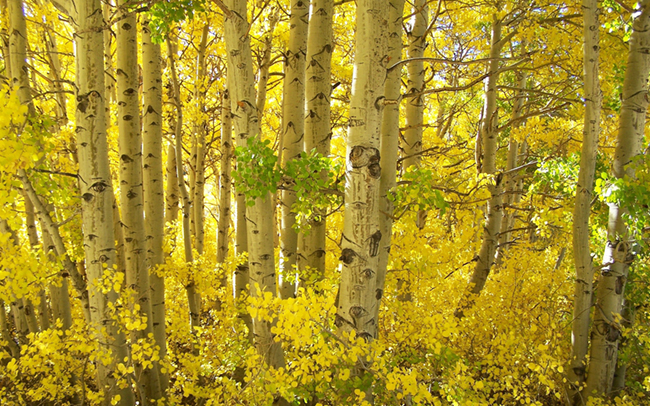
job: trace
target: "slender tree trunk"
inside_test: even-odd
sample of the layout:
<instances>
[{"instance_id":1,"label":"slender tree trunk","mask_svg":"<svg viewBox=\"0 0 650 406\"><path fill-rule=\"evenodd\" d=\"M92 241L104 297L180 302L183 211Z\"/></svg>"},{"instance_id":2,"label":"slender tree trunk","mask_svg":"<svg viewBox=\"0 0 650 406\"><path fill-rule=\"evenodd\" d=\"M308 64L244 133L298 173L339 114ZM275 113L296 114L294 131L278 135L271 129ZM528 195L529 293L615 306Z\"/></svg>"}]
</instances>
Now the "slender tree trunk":
<instances>
[{"instance_id":1,"label":"slender tree trunk","mask_svg":"<svg viewBox=\"0 0 650 406\"><path fill-rule=\"evenodd\" d=\"M5 308L5 303L0 299L0 336L3 340L7 342L7 347L12 357L16 359L20 358L20 349L13 336L9 330L7 316Z\"/></svg>"},{"instance_id":2,"label":"slender tree trunk","mask_svg":"<svg viewBox=\"0 0 650 406\"><path fill-rule=\"evenodd\" d=\"M230 89L233 100L233 120L237 140L240 145L250 139L260 139L258 115L256 109L252 60L248 30L246 1L228 0L226 3L232 14L225 20L225 36L228 53L228 69ZM276 286L273 238L273 210L271 194L267 193L264 197L256 198L254 204L246 209L250 275L250 296L257 297L266 292L276 293ZM281 345L274 340L270 322L256 319L253 323L255 345L259 353L264 355L266 362L271 366L277 368L284 366L284 358Z\"/></svg>"},{"instance_id":3,"label":"slender tree trunk","mask_svg":"<svg viewBox=\"0 0 650 406\"><path fill-rule=\"evenodd\" d=\"M334 45L333 41L332 24L334 11L332 0L312 0L308 34L305 79L305 103L304 141L305 151L309 152L314 149L324 156L328 156L330 152L331 131L330 122L331 70L331 61ZM298 264L300 269L311 268L322 277L325 271L326 259L326 220L324 211L316 208L309 221L310 227L309 232L302 235L300 241ZM320 175L322 180L327 180L327 171L323 171Z\"/></svg>"},{"instance_id":4,"label":"slender tree trunk","mask_svg":"<svg viewBox=\"0 0 650 406\"><path fill-rule=\"evenodd\" d=\"M40 301L37 307L30 301L26 300L31 311L34 315L33 326L29 329L36 327L33 332L46 330L50 328L50 316L45 289L41 288L39 293ZM33 250L38 250L40 245L36 225L34 207L26 192L23 191L23 196L25 211L25 217L28 237L30 245Z\"/></svg>"},{"instance_id":5,"label":"slender tree trunk","mask_svg":"<svg viewBox=\"0 0 650 406\"><path fill-rule=\"evenodd\" d=\"M259 68L258 83L256 101L256 107L258 114L258 120L261 126L266 102L266 100L268 79L271 62L272 48L272 44L275 28L279 18L277 9L269 16L268 22L269 24L264 41L264 46L261 59L259 63Z\"/></svg>"},{"instance_id":6,"label":"slender tree trunk","mask_svg":"<svg viewBox=\"0 0 650 406\"><path fill-rule=\"evenodd\" d=\"M456 317L462 318L465 310L472 306L475 298L482 291L494 262L503 215L503 210L502 206L503 176L496 173L496 159L498 135L497 126L498 122L497 101L497 84L499 76L498 72L499 60L503 43L501 36L501 22L495 15L492 26L490 74L486 87L485 105L479 139L477 142L481 142L483 154L479 155L483 160L482 164L477 162L481 173L495 175L494 180L488 187L491 196L487 206L487 212L482 242L474 270L469 282L468 286L461 299L458 308L455 312Z\"/></svg>"},{"instance_id":7,"label":"slender tree trunk","mask_svg":"<svg viewBox=\"0 0 650 406\"><path fill-rule=\"evenodd\" d=\"M86 281L70 258L68 254L61 236L58 227L49 214L51 212L42 202L32 186L24 170L20 170L18 174L24 189L32 203L35 207L39 220L51 238L57 255L62 258L64 275L72 278L73 284L78 293L82 306L84 317L87 323L91 323L90 314L89 292L88 294Z\"/></svg>"},{"instance_id":8,"label":"slender tree trunk","mask_svg":"<svg viewBox=\"0 0 650 406\"><path fill-rule=\"evenodd\" d=\"M370 341L377 333L376 307L379 302L378 286L379 254L383 236L380 227L380 139L383 105L384 87L387 72L386 68L388 20L388 3L380 0L358 0L356 17L357 27L355 53L355 60L346 155L345 209L341 259L342 263L340 291L335 324L344 332L355 331L358 336Z\"/></svg>"},{"instance_id":9,"label":"slender tree trunk","mask_svg":"<svg viewBox=\"0 0 650 406\"><path fill-rule=\"evenodd\" d=\"M304 127L305 81L305 61L307 44L309 9L309 1L299 0L291 0L291 7L289 44L287 49L284 68L283 115L283 123L281 158L283 166L290 161L298 158L303 149ZM289 188L281 191L281 238L279 290L281 298L294 297L296 292L295 269L298 245L298 234L294 228L295 222L295 214L292 209L296 199L296 193Z\"/></svg>"},{"instance_id":10,"label":"slender tree trunk","mask_svg":"<svg viewBox=\"0 0 650 406\"><path fill-rule=\"evenodd\" d=\"M157 266L164 264L163 242L164 236L164 204L162 138L162 87L161 54L160 44L152 43L151 38L148 17L142 23L143 96L144 103L143 114L143 177L146 249L150 275L152 319L152 326L155 341L159 348L159 355L161 359L165 358L167 353L165 323L165 278L157 273ZM165 374L159 373L160 386L163 395L168 386L168 379Z\"/></svg>"},{"instance_id":11,"label":"slender tree trunk","mask_svg":"<svg viewBox=\"0 0 650 406\"><path fill-rule=\"evenodd\" d=\"M576 277L574 292L574 306L572 332L572 348L569 368L567 372L569 383L569 395L576 403L580 403L579 399L575 399L585 382L586 360L589 342L590 313L591 309L594 271L590 247L590 224L591 206L600 128L601 95L598 64L599 60L599 39L598 4L597 0L583 0L583 41L585 110L584 119L583 141L573 217L573 246Z\"/></svg>"},{"instance_id":12,"label":"slender tree trunk","mask_svg":"<svg viewBox=\"0 0 650 406\"><path fill-rule=\"evenodd\" d=\"M174 99L177 115L175 133L175 149L177 166L176 167L178 183L178 187L182 201L183 219L183 235L185 259L187 264L194 262L191 240L190 221L191 215L191 204L183 175L182 140L182 133L183 117L182 106L180 96L180 88L176 71L175 62L175 57L171 42L168 37L167 42L168 54L170 65L170 71L173 83L174 95ZM196 283L191 275L184 289L186 289L190 314L190 327L193 334L196 334L196 328L200 327L200 297L196 289ZM195 353L199 348L195 347Z\"/></svg>"},{"instance_id":13,"label":"slender tree trunk","mask_svg":"<svg viewBox=\"0 0 650 406\"><path fill-rule=\"evenodd\" d=\"M113 42L113 26L110 26L110 29L103 29L102 31L104 42L104 69L106 90L105 117L105 121L108 128L112 125L111 120L111 105L117 101L117 86L116 71L114 67L112 46ZM102 3L102 10L103 20L106 25L111 20L111 15L115 8L116 0L107 0Z\"/></svg>"},{"instance_id":14,"label":"slender tree trunk","mask_svg":"<svg viewBox=\"0 0 650 406\"><path fill-rule=\"evenodd\" d=\"M56 92L57 108L57 125L60 127L66 125L68 121L67 110L67 100L63 86L61 74L61 67L58 48L57 46L56 37L48 27L45 34L45 41L50 69L50 77L52 80L52 90Z\"/></svg>"},{"instance_id":15,"label":"slender tree trunk","mask_svg":"<svg viewBox=\"0 0 650 406\"><path fill-rule=\"evenodd\" d=\"M380 206L379 223L382 237L377 275L377 284L376 295L378 303L375 308L375 320L378 320L379 304L385 289L385 280L390 254L394 207L393 202L388 198L388 194L396 185L398 150L400 132L399 127L399 121L401 97L401 69L397 68L388 72L384 88L386 101L382 116L381 131L381 149ZM389 0L388 38L388 52L389 66L400 62L403 45L402 40L402 25L405 0Z\"/></svg>"},{"instance_id":16,"label":"slender tree trunk","mask_svg":"<svg viewBox=\"0 0 650 406\"><path fill-rule=\"evenodd\" d=\"M68 280L68 276L65 266L60 276L60 280L50 284L49 288L51 300L51 305L53 317L53 321L61 320L63 330L69 330L72 324L72 318L70 301L69 297ZM44 222L40 220L44 251L48 254L49 260L53 263L57 262L56 250L56 246Z\"/></svg>"},{"instance_id":17,"label":"slender tree trunk","mask_svg":"<svg viewBox=\"0 0 650 406\"><path fill-rule=\"evenodd\" d=\"M414 95L407 98L405 107L406 123L406 128L404 132L404 167L407 172L412 167L420 166L424 123L424 96L420 94L424 89L425 68L422 59L408 63L408 87L407 92ZM408 33L408 58L423 58L426 46L426 34L428 26L428 0L415 0L413 4L411 23L411 29ZM417 212L416 225L420 230L425 227L426 213L423 209Z\"/></svg>"},{"instance_id":18,"label":"slender tree trunk","mask_svg":"<svg viewBox=\"0 0 650 406\"><path fill-rule=\"evenodd\" d=\"M216 261L224 273L221 278L221 285L226 288L228 281L225 272L224 262L227 256L229 241L229 229L231 218L231 192L232 180L231 175L233 150L232 139L232 119L229 93L227 89L223 94L222 101L221 140L221 152L219 186L219 211L217 235L217 253Z\"/></svg>"},{"instance_id":19,"label":"slender tree trunk","mask_svg":"<svg viewBox=\"0 0 650 406\"><path fill-rule=\"evenodd\" d=\"M78 26L76 35L78 67L77 76L78 80L76 132L79 163L79 185L81 197L84 244L89 291L91 325L94 336L100 344L111 356L108 365L98 364L98 375L99 389L106 393L108 399L119 394L121 398L119 405L132 405L136 403L131 387L119 388L112 372L117 370L117 359L121 362L128 356L124 334L117 327L110 317L109 308L118 296L112 290L105 296L101 290L100 283L105 269L113 269L116 260L112 209L113 191L110 174L105 116L104 52L101 3L97 0L81 0L76 4L79 11Z\"/></svg>"},{"instance_id":20,"label":"slender tree trunk","mask_svg":"<svg viewBox=\"0 0 650 406\"><path fill-rule=\"evenodd\" d=\"M165 211L165 224L172 224L178 221L179 207L179 201L180 191L178 187L178 178L176 168L176 153L174 145L171 141L168 147L166 165L166 175L167 183L165 201L166 206Z\"/></svg>"},{"instance_id":21,"label":"slender tree trunk","mask_svg":"<svg viewBox=\"0 0 650 406\"><path fill-rule=\"evenodd\" d=\"M205 143L208 123L205 108L205 95L207 87L206 82L206 57L207 39L209 31L209 25L206 24L203 29L199 46L197 60L197 76L195 84L195 98L198 109L199 118L196 124L194 134L194 140L192 146L192 165L194 169L191 173L192 209L192 215L193 233L196 251L199 255L203 255L204 245L204 195L205 173L204 163L205 159Z\"/></svg>"},{"instance_id":22,"label":"slender tree trunk","mask_svg":"<svg viewBox=\"0 0 650 406\"><path fill-rule=\"evenodd\" d=\"M521 148L520 144L512 135L509 140L506 167L506 174L503 181L505 194L503 202L504 208L504 212L499 235L499 241L495 260L497 268L502 261L504 255L508 248L511 241L512 230L515 222L514 210L510 207L514 204L519 202L519 173L511 171L519 166L519 157ZM519 89L515 98L511 118L513 122L512 128L515 129L523 124L520 118L523 112L523 108L525 100L524 91L528 77L527 72L520 72L517 86Z\"/></svg>"},{"instance_id":23,"label":"slender tree trunk","mask_svg":"<svg viewBox=\"0 0 650 406\"><path fill-rule=\"evenodd\" d=\"M590 359L586 382L586 387L582 394L584 398L593 394L600 396L610 395L615 372L622 326L618 318L621 313L628 271L633 258L632 248L633 240L621 215L627 209L614 203L609 203L609 217L608 240L603 257L603 265L596 295L596 308L591 335ZM646 51L650 45L650 0L644 0L641 4L641 13L633 23L633 30L629 43L628 61L624 79L618 136L612 171L615 177L620 179L626 176L634 178L634 171L628 165L634 157L641 153L641 144L644 132L648 102L647 96L648 89L647 78L650 71L650 54Z\"/></svg>"}]
</instances>

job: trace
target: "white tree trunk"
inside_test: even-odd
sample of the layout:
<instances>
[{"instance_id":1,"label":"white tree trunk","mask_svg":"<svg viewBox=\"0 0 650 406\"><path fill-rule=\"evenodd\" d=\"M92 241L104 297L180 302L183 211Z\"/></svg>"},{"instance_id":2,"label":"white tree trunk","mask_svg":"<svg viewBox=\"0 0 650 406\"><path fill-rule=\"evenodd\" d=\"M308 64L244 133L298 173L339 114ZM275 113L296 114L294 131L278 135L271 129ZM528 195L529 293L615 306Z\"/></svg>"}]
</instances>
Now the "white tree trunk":
<instances>
[{"instance_id":1,"label":"white tree trunk","mask_svg":"<svg viewBox=\"0 0 650 406\"><path fill-rule=\"evenodd\" d=\"M388 198L388 194L396 185L398 150L400 130L399 125L399 119L401 96L401 67L388 72L384 88L386 101L382 116L381 133L381 150L380 207L379 222L382 236L378 266L376 295L378 302L383 295L385 287L385 280L390 254L394 206L393 202ZM405 0L389 0L388 38L388 54L389 66L400 62L403 47L402 38L402 23ZM378 318L379 304L375 308L375 318Z\"/></svg>"},{"instance_id":2,"label":"white tree trunk","mask_svg":"<svg viewBox=\"0 0 650 406\"><path fill-rule=\"evenodd\" d=\"M101 4L99 0L82 0L76 4L79 12L78 30L75 36L78 63L76 121L77 146L79 161L79 184L81 199L85 256L89 290L91 327L95 337L105 349L114 353L108 366L98 365L99 388L107 393L109 399L118 393L121 397L120 405L133 405L135 401L131 387L123 388L116 387L116 382L112 372L116 370L116 360L123 361L128 355L124 334L119 331L109 315L108 305L116 299L116 294L112 291L105 295L101 291L100 282L105 269L112 269L115 262L115 248L112 207L113 193L109 164L105 116L105 103L103 27Z\"/></svg>"},{"instance_id":3,"label":"white tree trunk","mask_svg":"<svg viewBox=\"0 0 650 406\"><path fill-rule=\"evenodd\" d=\"M165 323L165 278L156 274L156 268L164 263L163 243L164 235L164 201L162 147L162 90L161 51L160 44L152 43L150 33L149 22L146 17L142 24L143 98L144 104L142 116L143 120L143 181L145 224L145 234L148 266L150 274L152 325L155 342L160 347L159 356L163 360L167 353ZM163 394L168 386L166 374L159 373L161 391Z\"/></svg>"},{"instance_id":4,"label":"white tree trunk","mask_svg":"<svg viewBox=\"0 0 650 406\"><path fill-rule=\"evenodd\" d=\"M333 42L332 23L334 11L332 0L312 0L308 31L305 78L305 100L304 145L305 151L309 152L313 149L324 156L328 156L330 152L331 131L330 124L331 66L331 59L334 46ZM316 271L322 277L325 271L326 249L326 219L322 210L316 209L310 220L310 233L301 235L298 259L299 269L309 267ZM327 179L327 172L323 171L320 175L323 180Z\"/></svg>"},{"instance_id":5,"label":"white tree trunk","mask_svg":"<svg viewBox=\"0 0 650 406\"><path fill-rule=\"evenodd\" d=\"M621 337L621 325L616 316L621 314L626 281L630 263L633 259L632 249L633 237L628 231L627 226L622 219L622 213L627 209L610 202L609 215L608 240L603 257L603 265L596 295L596 308L591 335L591 344L589 365L583 398L591 395L606 396L610 393L615 372L619 345ZM628 61L624 79L618 136L612 171L616 178L634 177L634 172L628 165L634 157L641 153L641 144L645 126L648 103L647 95L648 89L647 77L650 72L650 56L647 51L650 46L650 0L644 0L641 5L641 13L633 23L633 30L629 43Z\"/></svg>"},{"instance_id":6,"label":"white tree trunk","mask_svg":"<svg viewBox=\"0 0 650 406\"><path fill-rule=\"evenodd\" d=\"M292 0L291 9L289 43L286 53L284 72L285 73L283 99L282 145L281 154L282 165L286 165L291 159L296 159L303 150L304 126L305 78L305 61L307 44L309 1L299 0ZM291 210L296 200L295 192L291 190L281 190L281 238L279 290L281 298L294 297L296 284L294 279L298 245L298 233L294 230L295 220L295 213Z\"/></svg>"},{"instance_id":7,"label":"white tree trunk","mask_svg":"<svg viewBox=\"0 0 650 406\"><path fill-rule=\"evenodd\" d=\"M387 62L388 3L380 0L360 0L357 4L357 26L354 70L346 155L345 209L341 259L342 263L340 293L335 324L344 332L356 331L356 335L371 341L377 334L376 306L378 305L377 280L379 265L379 254L382 238L379 221L380 199L380 144L381 122L384 100L384 87L387 71Z\"/></svg>"},{"instance_id":8,"label":"white tree trunk","mask_svg":"<svg viewBox=\"0 0 650 406\"><path fill-rule=\"evenodd\" d=\"M582 151L573 215L573 246L576 277L574 292L574 306L572 332L572 346L570 364L567 375L570 384L569 397L574 398L585 381L586 359L589 342L589 330L592 299L594 270L592 262L590 246L590 227L589 223L593 193L593 187L600 128L601 95L598 64L599 60L599 39L598 4L597 0L583 0L583 29L584 91L585 107Z\"/></svg>"},{"instance_id":9,"label":"white tree trunk","mask_svg":"<svg viewBox=\"0 0 650 406\"><path fill-rule=\"evenodd\" d=\"M227 255L229 244L229 230L231 219L231 204L232 180L231 176L233 151L232 138L232 125L231 102L228 90L226 90L223 95L222 99L221 142L220 176L219 179L219 213L217 229L217 248L216 261L218 266L222 266L222 270L224 273L221 278L221 286L227 287L228 279L223 266Z\"/></svg>"},{"instance_id":10,"label":"white tree trunk","mask_svg":"<svg viewBox=\"0 0 650 406\"><path fill-rule=\"evenodd\" d=\"M228 64L229 84L232 100L234 128L238 145L244 145L249 138L255 139L260 137L259 124L255 101L254 79L247 16L247 1L229 0L226 3L232 14L225 20L225 36L228 53ZM250 296L256 297L266 292L276 293L276 280L275 273L273 225L274 220L271 193L256 199L254 205L246 207L246 213L250 278ZM255 345L259 353L264 355L267 363L275 368L284 367L284 359L281 345L274 340L271 331L271 323L260 320L253 320L253 328Z\"/></svg>"},{"instance_id":11,"label":"white tree trunk","mask_svg":"<svg viewBox=\"0 0 650 406\"><path fill-rule=\"evenodd\" d=\"M404 133L404 142L403 149L405 158L403 163L405 171L412 167L420 166L424 123L424 96L420 94L424 89L425 66L423 60L416 60L408 63L408 77L407 94L413 94L413 96L407 97L405 106L406 126ZM408 36L408 58L423 58L426 46L426 34L428 26L428 0L415 0L412 9L412 14ZM424 227L426 219L426 212L422 210L417 212L416 225L420 230Z\"/></svg>"}]
</instances>

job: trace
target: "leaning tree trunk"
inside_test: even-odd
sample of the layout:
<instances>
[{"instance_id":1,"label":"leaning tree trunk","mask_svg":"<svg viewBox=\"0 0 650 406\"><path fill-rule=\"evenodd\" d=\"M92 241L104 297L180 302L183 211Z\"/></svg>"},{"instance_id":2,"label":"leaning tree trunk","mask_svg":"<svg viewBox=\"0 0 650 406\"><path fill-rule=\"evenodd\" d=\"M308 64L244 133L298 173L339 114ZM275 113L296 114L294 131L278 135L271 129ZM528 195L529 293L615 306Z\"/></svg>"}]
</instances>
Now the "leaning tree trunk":
<instances>
[{"instance_id":1,"label":"leaning tree trunk","mask_svg":"<svg viewBox=\"0 0 650 406\"><path fill-rule=\"evenodd\" d=\"M590 314L591 310L594 272L590 247L590 228L589 221L590 215L600 127L601 93L599 79L599 39L598 4L597 0L584 0L583 5L583 26L584 92L585 106L582 150L573 217L573 246L576 277L574 288L574 306L572 332L572 348L569 368L567 372L569 383L569 395L575 403L580 403L578 396L580 388L584 385L589 337Z\"/></svg>"},{"instance_id":2,"label":"leaning tree trunk","mask_svg":"<svg viewBox=\"0 0 650 406\"><path fill-rule=\"evenodd\" d=\"M247 1L229 0L226 3L231 13L225 21L225 34L228 62L229 85L233 103L233 122L238 146L245 146L248 139L260 139L258 115L256 110L254 80L247 13ZM273 210L271 193L267 193L265 196L256 198L253 205L246 208L250 278L250 296L259 297L265 292L276 294L273 227ZM263 355L270 366L277 368L284 366L284 358L281 345L273 339L270 322L256 319L253 323L255 345L259 353Z\"/></svg>"},{"instance_id":3,"label":"leaning tree trunk","mask_svg":"<svg viewBox=\"0 0 650 406\"><path fill-rule=\"evenodd\" d=\"M105 269L113 269L116 260L112 209L113 191L109 163L105 116L105 93L103 55L104 49L102 32L103 28L101 5L100 0L82 0L76 3L79 11L78 27L76 35L78 64L77 83L76 130L79 165L79 185L81 197L82 217L86 266L89 290L91 326L95 338L111 356L108 365L98 363L99 389L107 393L107 399L119 394L121 398L119 405L135 405L134 395L130 387L119 388L113 372L117 370L116 364L129 356L124 335L110 317L109 309L118 297L112 289L106 296L102 291L100 285Z\"/></svg>"},{"instance_id":4,"label":"leaning tree trunk","mask_svg":"<svg viewBox=\"0 0 650 406\"><path fill-rule=\"evenodd\" d=\"M472 306L476 295L480 294L486 282L495 258L503 212L502 203L502 174L496 174L497 132L498 119L497 108L497 89L499 60L503 43L501 36L501 29L502 23L495 15L492 27L492 33L490 55L490 72L486 88L484 115L479 135L479 141L483 153L478 155L482 162L477 162L480 172L491 175L495 175L493 181L488 187L491 196L487 205L487 213L482 242L474 270L467 288L462 297L455 315L460 318L464 316L464 310Z\"/></svg>"},{"instance_id":5,"label":"leaning tree trunk","mask_svg":"<svg viewBox=\"0 0 650 406\"><path fill-rule=\"evenodd\" d=\"M357 4L357 27L355 53L355 61L346 154L346 178L344 223L341 259L342 263L340 292L335 323L342 332L353 332L367 340L373 339L377 333L376 307L379 302L378 285L379 253L383 238L379 223L380 209L380 140L386 70L388 19L388 3L381 0L359 0Z\"/></svg>"},{"instance_id":6,"label":"leaning tree trunk","mask_svg":"<svg viewBox=\"0 0 650 406\"><path fill-rule=\"evenodd\" d=\"M305 62L308 28L309 1L297 0L292 0L291 5L289 43L286 53L284 73L283 109L281 162L284 166L290 161L298 158L303 149L304 127L305 75ZM281 238L279 291L281 299L295 296L295 282L294 278L298 244L298 234L294 228L295 222L295 214L292 209L296 199L295 191L289 187L281 192Z\"/></svg>"},{"instance_id":7,"label":"leaning tree trunk","mask_svg":"<svg viewBox=\"0 0 650 406\"><path fill-rule=\"evenodd\" d=\"M164 264L163 242L164 236L164 202L162 142L162 87L161 54L160 44L152 42L148 17L142 23L143 98L144 104L142 115L143 123L142 137L143 141L143 176L146 252L147 261L149 268L150 276L152 324L154 339L159 348L160 359L164 359L167 353L165 323L165 278L157 273L157 266ZM163 395L168 386L166 374L159 373L160 388Z\"/></svg>"},{"instance_id":8,"label":"leaning tree trunk","mask_svg":"<svg viewBox=\"0 0 650 406\"><path fill-rule=\"evenodd\" d=\"M334 12L332 0L312 0L308 33L305 78L305 99L304 146L307 153L314 149L324 156L328 156L330 152L331 131L330 122L331 70L331 61L334 44L333 44L332 21ZM301 236L298 260L299 269L310 267L322 277L325 271L326 249L326 220L324 211L316 208L309 222L310 226L309 232ZM327 179L327 172L324 171L319 175L323 181Z\"/></svg>"},{"instance_id":9,"label":"leaning tree trunk","mask_svg":"<svg viewBox=\"0 0 650 406\"><path fill-rule=\"evenodd\" d=\"M408 63L408 85L407 94L413 94L407 98L405 107L406 125L404 132L404 144L403 148L405 158L403 163L405 171L420 166L424 123L424 97L422 93L425 85L424 81L425 71L423 59L426 45L426 34L428 26L428 0L416 0L413 4L413 15L411 19L411 29L408 35L408 59L417 59ZM416 225L420 230L424 227L426 219L426 212L422 210L417 212Z\"/></svg>"},{"instance_id":10,"label":"leaning tree trunk","mask_svg":"<svg viewBox=\"0 0 650 406\"><path fill-rule=\"evenodd\" d=\"M633 238L621 216L626 209L614 203L609 203L608 240L603 257L603 264L596 294L596 308L591 335L591 344L589 365L583 398L591 395L604 396L610 395L616 367L618 348L621 338L621 322L618 318L621 313L628 270L633 258L632 250ZM641 153L641 145L644 132L648 102L647 94L648 88L647 78L650 72L650 55L647 51L650 46L650 0L645 0L641 5L641 14L633 21L633 30L629 43L628 61L624 80L617 141L612 171L616 178L621 179L626 176L634 178L634 170L629 165L632 159Z\"/></svg>"},{"instance_id":11,"label":"leaning tree trunk","mask_svg":"<svg viewBox=\"0 0 650 406\"><path fill-rule=\"evenodd\" d=\"M401 96L401 65L395 65L400 63L403 45L402 40L402 23L405 0L390 0L389 5L388 38L388 59L395 67L388 72L384 88L386 101L382 116L381 131L381 142L380 213L379 218L380 230L382 235L377 276L377 286L376 295L378 302L383 295L391 245L394 205L388 194L396 185L398 150L400 130L399 125L399 119ZM375 321L378 317L379 302L375 309Z\"/></svg>"}]
</instances>

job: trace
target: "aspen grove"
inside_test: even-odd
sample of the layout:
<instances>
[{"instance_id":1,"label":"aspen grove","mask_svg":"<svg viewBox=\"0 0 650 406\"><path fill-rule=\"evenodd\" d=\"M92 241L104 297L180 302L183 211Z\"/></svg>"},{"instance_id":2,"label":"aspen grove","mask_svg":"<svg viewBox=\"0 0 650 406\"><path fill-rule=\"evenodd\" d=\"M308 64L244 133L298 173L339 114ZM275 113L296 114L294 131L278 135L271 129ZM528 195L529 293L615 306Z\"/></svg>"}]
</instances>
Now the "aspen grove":
<instances>
[{"instance_id":1,"label":"aspen grove","mask_svg":"<svg viewBox=\"0 0 650 406\"><path fill-rule=\"evenodd\" d=\"M117 405L303 405L454 405L625 406L650 405L650 127L646 122L650 93L650 0L517 1L513 0L0 0L0 406Z\"/></svg>"}]
</instances>

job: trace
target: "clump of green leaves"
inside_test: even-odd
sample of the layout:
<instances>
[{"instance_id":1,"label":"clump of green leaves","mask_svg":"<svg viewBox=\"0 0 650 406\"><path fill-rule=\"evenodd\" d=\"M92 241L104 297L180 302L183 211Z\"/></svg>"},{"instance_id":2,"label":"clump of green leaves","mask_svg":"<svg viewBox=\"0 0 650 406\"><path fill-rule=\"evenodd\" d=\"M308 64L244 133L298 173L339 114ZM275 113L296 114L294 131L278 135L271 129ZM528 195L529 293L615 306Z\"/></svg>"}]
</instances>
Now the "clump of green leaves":
<instances>
[{"instance_id":1,"label":"clump of green leaves","mask_svg":"<svg viewBox=\"0 0 650 406\"><path fill-rule=\"evenodd\" d=\"M237 167L233 174L237 190L245 195L247 205L252 206L257 198L262 197L269 193L275 193L279 188L293 190L296 194L296 201L292 209L296 214L296 228L304 230L308 228L309 221L320 221L330 207L340 204L342 193L339 173L343 173L343 163L325 157L314 150L307 152L302 152L298 158L288 161L283 168L279 168L277 164L278 160L268 140L262 141L252 138L247 140L247 146L235 148L235 154L237 161Z\"/></svg>"},{"instance_id":2,"label":"clump of green leaves","mask_svg":"<svg viewBox=\"0 0 650 406\"><path fill-rule=\"evenodd\" d=\"M166 0L153 3L150 9L150 27L152 40L156 43L162 43L174 24L178 23L185 20L192 20L196 12L201 12L205 11L204 0L176 0L174 1Z\"/></svg>"}]
</instances>

